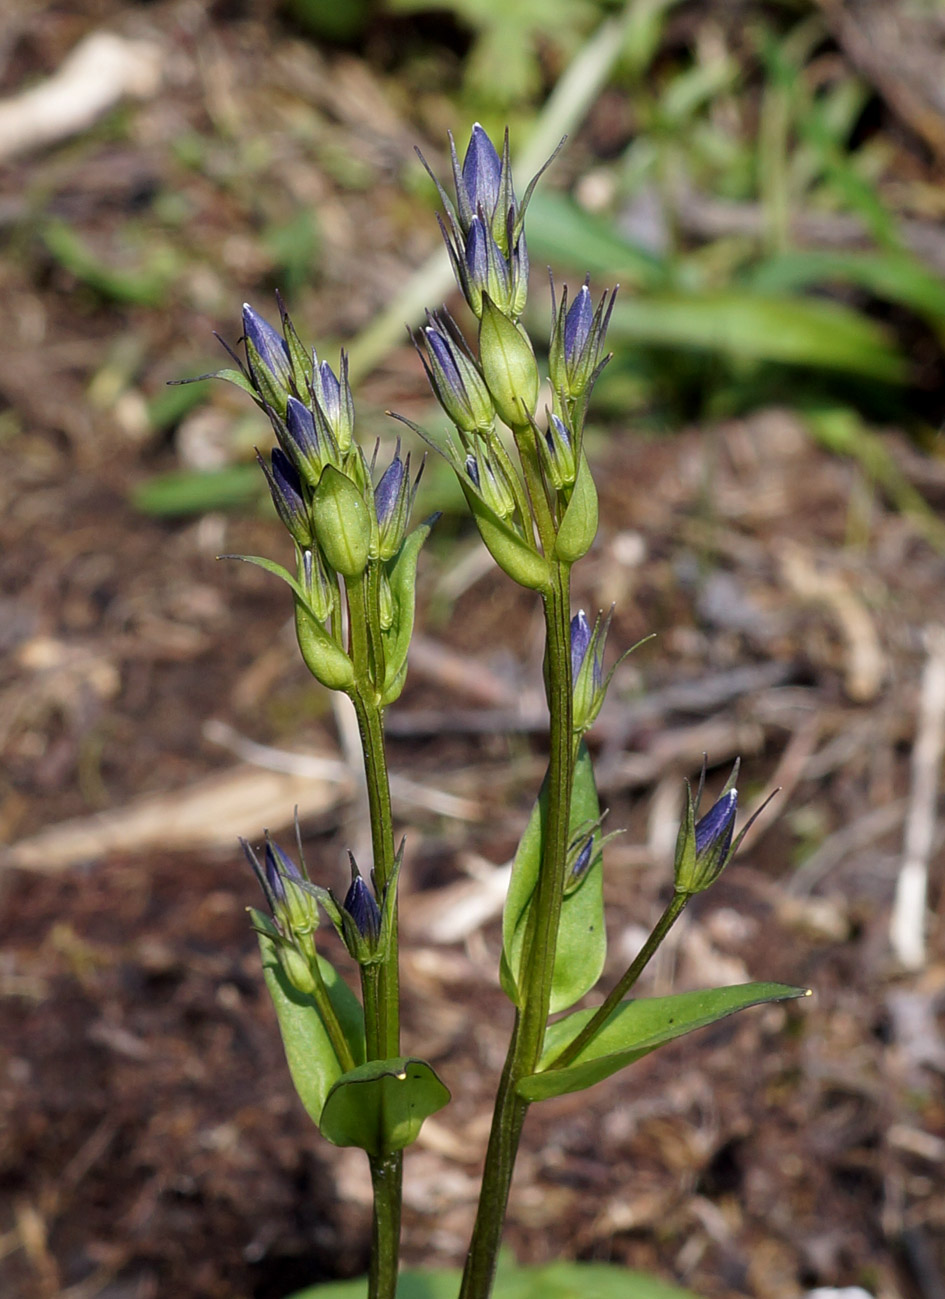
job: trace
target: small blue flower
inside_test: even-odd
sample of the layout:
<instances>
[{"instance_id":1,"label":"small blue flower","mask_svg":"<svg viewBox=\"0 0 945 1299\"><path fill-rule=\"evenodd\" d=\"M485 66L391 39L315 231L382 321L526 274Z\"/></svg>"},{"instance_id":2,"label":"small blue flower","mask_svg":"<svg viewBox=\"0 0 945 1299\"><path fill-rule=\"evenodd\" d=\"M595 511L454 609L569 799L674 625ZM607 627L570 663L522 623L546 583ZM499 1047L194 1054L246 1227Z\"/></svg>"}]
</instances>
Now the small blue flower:
<instances>
[{"instance_id":1,"label":"small blue flower","mask_svg":"<svg viewBox=\"0 0 945 1299\"><path fill-rule=\"evenodd\" d=\"M444 309L441 313L428 314L428 324L415 342L433 392L445 413L461 432L488 431L494 424L495 412L492 400L476 361L451 316Z\"/></svg>"},{"instance_id":2,"label":"small blue flower","mask_svg":"<svg viewBox=\"0 0 945 1299\"><path fill-rule=\"evenodd\" d=\"M376 944L380 936L381 926L381 912L371 890L359 873L352 881L344 901L344 908L354 923L361 938L371 945Z\"/></svg>"},{"instance_id":3,"label":"small blue flower","mask_svg":"<svg viewBox=\"0 0 945 1299\"><path fill-rule=\"evenodd\" d=\"M716 880L734 856L748 830L774 795L770 796L754 814L737 836L733 838L738 803L737 778L741 760L737 760L720 796L705 815L696 820L705 784L706 766L704 762L695 799L687 782L687 806L677 839L674 867L676 892L689 895L704 891Z\"/></svg>"},{"instance_id":4,"label":"small blue flower","mask_svg":"<svg viewBox=\"0 0 945 1299\"><path fill-rule=\"evenodd\" d=\"M572 676L572 681L576 681L591 641L591 629L584 610L582 608L571 620L570 633Z\"/></svg>"},{"instance_id":5,"label":"small blue flower","mask_svg":"<svg viewBox=\"0 0 945 1299\"><path fill-rule=\"evenodd\" d=\"M728 852L731 845L737 809L738 791L733 787L719 799L713 806L695 825L695 847L697 859L704 859L709 853L724 857Z\"/></svg>"},{"instance_id":6,"label":"small blue flower","mask_svg":"<svg viewBox=\"0 0 945 1299\"><path fill-rule=\"evenodd\" d=\"M590 728L602 708L606 692L603 674L604 649L613 613L612 608L606 616L599 612L592 630L582 609L573 617L571 623L571 651L574 730L582 734Z\"/></svg>"},{"instance_id":7,"label":"small blue flower","mask_svg":"<svg viewBox=\"0 0 945 1299\"><path fill-rule=\"evenodd\" d=\"M563 405L588 397L597 378L609 358L601 356L617 290L604 294L594 309L587 281L582 285L569 307L566 285L563 290L560 303L556 303L552 281L552 307L553 315L552 334L549 352L549 375L558 400Z\"/></svg>"},{"instance_id":8,"label":"small blue flower","mask_svg":"<svg viewBox=\"0 0 945 1299\"><path fill-rule=\"evenodd\" d=\"M293 464L279 446L271 451L271 465L257 452L257 460L266 477L275 508L284 525L298 545L304 548L311 545L313 535L308 505L301 480Z\"/></svg>"}]
</instances>

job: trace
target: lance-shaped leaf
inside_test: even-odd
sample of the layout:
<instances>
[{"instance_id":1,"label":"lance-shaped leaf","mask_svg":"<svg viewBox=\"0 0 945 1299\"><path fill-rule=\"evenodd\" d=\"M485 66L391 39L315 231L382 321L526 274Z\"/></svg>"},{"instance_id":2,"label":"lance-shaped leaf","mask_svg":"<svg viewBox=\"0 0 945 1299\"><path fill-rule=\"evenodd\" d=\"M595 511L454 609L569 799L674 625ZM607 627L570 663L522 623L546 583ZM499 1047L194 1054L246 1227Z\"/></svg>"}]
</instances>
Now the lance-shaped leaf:
<instances>
[{"instance_id":1,"label":"lance-shaped leaf","mask_svg":"<svg viewBox=\"0 0 945 1299\"><path fill-rule=\"evenodd\" d=\"M416 598L416 571L420 551L440 515L437 511L404 538L397 553L390 562L387 572L392 600L392 618L389 628L382 633L385 653L385 674L384 691L381 703L385 706L395 701L402 690L406 675L407 656L414 623Z\"/></svg>"},{"instance_id":2,"label":"lance-shaped leaf","mask_svg":"<svg viewBox=\"0 0 945 1299\"><path fill-rule=\"evenodd\" d=\"M565 896L561 910L550 1007L552 1013L566 1009L593 987L600 976L606 955L606 939L602 888L603 860L598 852L579 886ZM500 974L503 989L515 1005L519 1005L522 953L530 911L539 878L547 813L547 787L543 786L515 855L503 919L503 947ZM573 839L582 827L599 822L599 808L590 755L582 742L576 764L569 825L569 839Z\"/></svg>"},{"instance_id":3,"label":"lance-shaped leaf","mask_svg":"<svg viewBox=\"0 0 945 1299\"><path fill-rule=\"evenodd\" d=\"M517 583L530 589L543 590L548 587L551 576L551 565L510 523L502 519L485 503L464 474L458 477L482 540L500 568Z\"/></svg>"},{"instance_id":4,"label":"lance-shaped leaf","mask_svg":"<svg viewBox=\"0 0 945 1299\"><path fill-rule=\"evenodd\" d=\"M309 1115L317 1125L329 1091L342 1075L342 1069L314 1000L296 989L289 981L279 959L274 939L259 930L265 925L257 925L265 981L275 1008L287 1061L296 1090ZM355 1060L362 1061L365 1055L363 1014L358 999L328 961L318 956L319 965L330 999Z\"/></svg>"},{"instance_id":5,"label":"lance-shaped leaf","mask_svg":"<svg viewBox=\"0 0 945 1299\"><path fill-rule=\"evenodd\" d=\"M577 476L569 503L559 526L555 546L556 557L571 564L588 552L597 532L599 512L597 490L586 457L581 453Z\"/></svg>"},{"instance_id":6,"label":"lance-shaped leaf","mask_svg":"<svg viewBox=\"0 0 945 1299\"><path fill-rule=\"evenodd\" d=\"M360 1147L372 1156L379 1157L404 1148L415 1140L425 1119L448 1103L451 1094L429 1065L417 1059L396 1058L363 1064L339 1078L326 1099L318 1124L323 1135L335 1145Z\"/></svg>"},{"instance_id":7,"label":"lance-shaped leaf","mask_svg":"<svg viewBox=\"0 0 945 1299\"><path fill-rule=\"evenodd\" d=\"M621 1003L601 1030L570 1064L557 1070L549 1067L594 1015L594 1009L578 1011L549 1026L538 1072L521 1080L517 1090L524 1100L535 1101L581 1090L611 1075L666 1043L699 1028L712 1024L740 1010L763 1003L781 1001L810 995L809 990L775 983L757 982L648 999L629 999Z\"/></svg>"}]
</instances>

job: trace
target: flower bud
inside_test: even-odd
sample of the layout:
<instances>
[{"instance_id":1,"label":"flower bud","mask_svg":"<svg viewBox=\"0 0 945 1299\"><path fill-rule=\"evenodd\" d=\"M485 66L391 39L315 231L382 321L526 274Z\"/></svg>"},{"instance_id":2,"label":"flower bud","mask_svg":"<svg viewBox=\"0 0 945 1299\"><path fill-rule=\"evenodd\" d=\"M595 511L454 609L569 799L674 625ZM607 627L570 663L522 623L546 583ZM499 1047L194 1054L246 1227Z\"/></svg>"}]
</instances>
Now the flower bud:
<instances>
[{"instance_id":1,"label":"flower bud","mask_svg":"<svg viewBox=\"0 0 945 1299\"><path fill-rule=\"evenodd\" d=\"M549 479L558 492L574 485L577 474L577 467L572 436L567 427L557 414L550 413L548 430L537 439L544 467Z\"/></svg>"},{"instance_id":2,"label":"flower bud","mask_svg":"<svg viewBox=\"0 0 945 1299\"><path fill-rule=\"evenodd\" d=\"M712 885L734 856L746 833L774 794L768 797L732 842L738 802L736 783L741 760L736 761L730 776L719 798L701 819L696 820L704 788L706 768L704 763L695 800L687 781L686 811L677 837L674 865L676 893L691 895L704 891Z\"/></svg>"},{"instance_id":3,"label":"flower bud","mask_svg":"<svg viewBox=\"0 0 945 1299\"><path fill-rule=\"evenodd\" d=\"M569 308L566 287L563 291L560 306L555 309L549 353L549 374L553 388L563 403L572 402L588 395L607 358L601 361L601 354L616 295L616 288L609 295L605 292L595 310L592 304L588 283L584 283ZM552 294L554 303L554 287L552 283Z\"/></svg>"},{"instance_id":4,"label":"flower bud","mask_svg":"<svg viewBox=\"0 0 945 1299\"><path fill-rule=\"evenodd\" d=\"M245 348L250 376L254 386L264 401L280 415L284 415L288 396L293 390L293 376L289 350L284 338L260 315L248 304L243 304L242 312Z\"/></svg>"},{"instance_id":5,"label":"flower bud","mask_svg":"<svg viewBox=\"0 0 945 1299\"><path fill-rule=\"evenodd\" d=\"M257 460L266 477L274 505L280 518L292 537L301 548L311 545L313 535L311 521L300 478L293 464L281 449L277 447L271 451L271 468L257 451Z\"/></svg>"},{"instance_id":6,"label":"flower bud","mask_svg":"<svg viewBox=\"0 0 945 1299\"><path fill-rule=\"evenodd\" d=\"M539 384L539 375L532 346L525 332L494 305L488 295L484 295L479 334L479 347L483 376L499 415L510 428L526 426L537 399Z\"/></svg>"},{"instance_id":7,"label":"flower bud","mask_svg":"<svg viewBox=\"0 0 945 1299\"><path fill-rule=\"evenodd\" d=\"M350 449L354 426L354 405L348 378L348 359L346 353L341 352L340 378L336 376L328 362L315 363L311 384L315 413L320 426L329 432L341 456Z\"/></svg>"},{"instance_id":8,"label":"flower bud","mask_svg":"<svg viewBox=\"0 0 945 1299\"><path fill-rule=\"evenodd\" d=\"M476 363L462 336L449 314L445 311L428 316L428 324L422 332L427 354L418 346L418 351L433 392L447 416L461 432L487 431L493 427L495 411L488 389Z\"/></svg>"},{"instance_id":9,"label":"flower bud","mask_svg":"<svg viewBox=\"0 0 945 1299\"><path fill-rule=\"evenodd\" d=\"M600 711L606 694L606 685L603 679L603 660L604 650L613 610L605 618L599 613L592 631L583 609L579 611L571 620L571 655L573 706L573 727L575 732L582 734L590 728Z\"/></svg>"},{"instance_id":10,"label":"flower bud","mask_svg":"<svg viewBox=\"0 0 945 1299\"><path fill-rule=\"evenodd\" d=\"M312 512L315 535L327 563L346 578L360 577L368 562L371 539L371 522L364 499L358 488L348 476L329 465L324 469L314 494Z\"/></svg>"}]
</instances>

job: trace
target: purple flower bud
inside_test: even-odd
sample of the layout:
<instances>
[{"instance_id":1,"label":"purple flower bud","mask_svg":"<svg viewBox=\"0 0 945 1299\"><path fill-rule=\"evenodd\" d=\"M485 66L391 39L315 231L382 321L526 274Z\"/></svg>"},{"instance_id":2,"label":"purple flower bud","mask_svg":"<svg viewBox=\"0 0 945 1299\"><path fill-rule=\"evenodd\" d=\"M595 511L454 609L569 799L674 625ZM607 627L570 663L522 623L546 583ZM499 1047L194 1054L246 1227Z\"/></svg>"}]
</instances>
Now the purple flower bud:
<instances>
[{"instance_id":1,"label":"purple flower bud","mask_svg":"<svg viewBox=\"0 0 945 1299\"><path fill-rule=\"evenodd\" d=\"M427 345L425 354L418 339L414 339L433 392L444 411L457 428L464 433L490 430L494 423L494 405L480 370L462 335L449 313L445 311L428 316L429 324L423 329L420 339Z\"/></svg>"},{"instance_id":2,"label":"purple flower bud","mask_svg":"<svg viewBox=\"0 0 945 1299\"><path fill-rule=\"evenodd\" d=\"M588 285L585 281L566 315L564 334L564 350L566 363L569 367L574 365L586 346L593 320L594 312Z\"/></svg>"},{"instance_id":3,"label":"purple flower bud","mask_svg":"<svg viewBox=\"0 0 945 1299\"><path fill-rule=\"evenodd\" d=\"M381 913L373 894L361 875L356 874L349 888L344 901L344 908L354 923L361 938L372 944L378 941L381 928Z\"/></svg>"},{"instance_id":4,"label":"purple flower bud","mask_svg":"<svg viewBox=\"0 0 945 1299\"><path fill-rule=\"evenodd\" d=\"M302 547L310 546L312 538L312 530L308 508L304 497L302 484L294 465L280 448L276 446L271 453L271 469L257 451L257 459L267 479L274 505L281 520L295 541Z\"/></svg>"},{"instance_id":5,"label":"purple flower bud","mask_svg":"<svg viewBox=\"0 0 945 1299\"><path fill-rule=\"evenodd\" d=\"M244 304L242 310L243 327L251 373L258 379L258 368L254 363L254 355L266 369L272 382L283 388L289 388L292 382L292 374L289 350L285 340L277 330L248 304Z\"/></svg>"},{"instance_id":6,"label":"purple flower bud","mask_svg":"<svg viewBox=\"0 0 945 1299\"><path fill-rule=\"evenodd\" d=\"M478 464L475 457L470 454L465 458L465 469L467 474L478 490L480 487L480 476Z\"/></svg>"},{"instance_id":7,"label":"purple flower bud","mask_svg":"<svg viewBox=\"0 0 945 1299\"><path fill-rule=\"evenodd\" d=\"M293 459L300 472L312 486L317 485L324 465L321 444L312 413L301 401L294 397L289 397L286 410L286 425L289 437L289 449Z\"/></svg>"},{"instance_id":8,"label":"purple flower bud","mask_svg":"<svg viewBox=\"0 0 945 1299\"><path fill-rule=\"evenodd\" d=\"M551 413L548 428L539 446L546 471L554 487L558 491L573 486L577 476L577 467L572 436L566 424L557 414Z\"/></svg>"},{"instance_id":9,"label":"purple flower bud","mask_svg":"<svg viewBox=\"0 0 945 1299\"><path fill-rule=\"evenodd\" d=\"M406 468L398 453L394 457L388 468L383 474L374 491L375 507L379 524L382 530L389 521L397 505L407 474Z\"/></svg>"},{"instance_id":10,"label":"purple flower bud","mask_svg":"<svg viewBox=\"0 0 945 1299\"><path fill-rule=\"evenodd\" d=\"M585 613L582 608L572 619L570 626L571 652L572 682L576 681L590 644L592 633Z\"/></svg>"},{"instance_id":11,"label":"purple flower bud","mask_svg":"<svg viewBox=\"0 0 945 1299\"><path fill-rule=\"evenodd\" d=\"M570 881L579 880L587 870L591 860L594 841L594 836L590 835L581 847L575 859L570 872Z\"/></svg>"},{"instance_id":12,"label":"purple flower bud","mask_svg":"<svg viewBox=\"0 0 945 1299\"><path fill-rule=\"evenodd\" d=\"M695 849L697 861L711 852L714 858L725 859L731 844L737 809L737 789L733 787L725 793L695 825Z\"/></svg>"},{"instance_id":13,"label":"purple flower bud","mask_svg":"<svg viewBox=\"0 0 945 1299\"><path fill-rule=\"evenodd\" d=\"M498 200L502 166L500 157L487 134L480 124L476 123L473 127L468 148L464 157L462 175L471 210L475 212L481 205L490 220Z\"/></svg>"}]
</instances>

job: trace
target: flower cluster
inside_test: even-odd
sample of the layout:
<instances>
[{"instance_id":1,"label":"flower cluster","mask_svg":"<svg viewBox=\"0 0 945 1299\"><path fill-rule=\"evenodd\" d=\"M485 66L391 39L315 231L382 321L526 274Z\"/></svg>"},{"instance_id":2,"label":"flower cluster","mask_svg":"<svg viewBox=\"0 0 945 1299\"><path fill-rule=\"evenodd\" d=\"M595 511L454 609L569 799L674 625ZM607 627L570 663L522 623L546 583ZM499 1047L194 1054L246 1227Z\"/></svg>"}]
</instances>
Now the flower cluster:
<instances>
[{"instance_id":1,"label":"flower cluster","mask_svg":"<svg viewBox=\"0 0 945 1299\"><path fill-rule=\"evenodd\" d=\"M420 476L411 477L410 456L402 457L399 440L390 465L378 472L376 446L370 463L354 437L355 413L344 352L338 372L303 345L280 300L281 332L249 305L242 307L245 359L230 351L239 368L218 373L248 391L270 420L277 441L268 458L257 453L277 514L295 543L296 571L294 576L267 560L241 556L283 576L294 592L297 634L303 657L312 674L328 688L347 690L369 686L382 707L393 700L402 688L413 616L416 558L433 520L408 533L410 515ZM355 645L350 629L364 624L365 636Z\"/></svg>"},{"instance_id":2,"label":"flower cluster","mask_svg":"<svg viewBox=\"0 0 945 1299\"><path fill-rule=\"evenodd\" d=\"M607 360L602 352L615 294L604 295L595 309L586 282L570 304L566 287L557 302L552 282L552 325L548 356L553 405L538 428L539 372L532 343L519 321L527 299L528 258L524 227L525 212L541 171L531 180L520 203L512 179L507 131L500 154L481 126L476 124L461 164L450 136L454 195L450 197L430 169L446 215L440 223L456 282L478 324L477 349L473 350L446 309L428 314L427 323L415 338L433 393L457 434L438 440L417 429L451 462L486 545L503 570L521 585L546 590L555 561L571 564L589 549L597 530L597 495L583 452L584 420L589 393ZM515 453L497 427L498 419L512 432Z\"/></svg>"}]
</instances>

